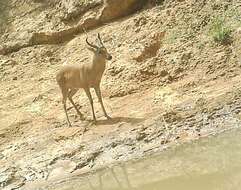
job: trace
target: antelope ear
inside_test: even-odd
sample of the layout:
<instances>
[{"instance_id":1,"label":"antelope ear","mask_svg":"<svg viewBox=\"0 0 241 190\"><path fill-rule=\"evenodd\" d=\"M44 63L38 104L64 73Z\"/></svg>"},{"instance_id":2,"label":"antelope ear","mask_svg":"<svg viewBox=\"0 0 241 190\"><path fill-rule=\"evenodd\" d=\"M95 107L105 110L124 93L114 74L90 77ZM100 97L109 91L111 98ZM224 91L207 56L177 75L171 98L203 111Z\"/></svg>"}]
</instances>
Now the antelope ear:
<instances>
[{"instance_id":1,"label":"antelope ear","mask_svg":"<svg viewBox=\"0 0 241 190\"><path fill-rule=\"evenodd\" d=\"M100 53L100 49L99 47L96 51L99 55Z\"/></svg>"}]
</instances>

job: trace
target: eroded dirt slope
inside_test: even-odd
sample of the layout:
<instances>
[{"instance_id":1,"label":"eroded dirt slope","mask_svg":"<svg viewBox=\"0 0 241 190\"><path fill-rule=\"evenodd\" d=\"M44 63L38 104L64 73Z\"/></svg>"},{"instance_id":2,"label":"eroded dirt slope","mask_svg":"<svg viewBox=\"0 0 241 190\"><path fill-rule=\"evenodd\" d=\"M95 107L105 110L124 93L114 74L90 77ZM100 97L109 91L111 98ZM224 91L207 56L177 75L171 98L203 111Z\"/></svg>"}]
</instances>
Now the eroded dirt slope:
<instances>
[{"instance_id":1,"label":"eroded dirt slope","mask_svg":"<svg viewBox=\"0 0 241 190\"><path fill-rule=\"evenodd\" d=\"M185 0L160 1L156 4L151 1L143 6L141 10L125 17L110 19L107 23L99 22L88 33L93 43L99 31L107 48L114 58L108 65L102 83L102 88L104 100L108 113L112 116L112 120L105 120L95 96L95 103L98 121L97 125L92 125L90 121L80 121L74 109L69 105L70 118L74 125L71 129L67 125L61 102L61 95L55 80L55 74L62 64L89 62L91 54L86 48L85 41L86 35L80 31L67 33L64 31L73 31L90 18L99 20L106 5L101 1L89 1L85 4L75 1L67 4L63 1L29 1L6 1L4 5L0 4L6 11L1 13L6 18L1 26L2 31L1 40L2 48L12 47L16 48L12 53L6 52L0 57L0 187L6 189L21 188L26 189L26 184L41 180L55 180L64 176L76 175L82 173L120 161L141 157L147 154L165 149L166 147L240 126L241 95L240 78L241 3L237 0L229 1L205 1ZM230 43L222 45L214 42L210 29L214 17L225 18L226 25L232 30ZM37 45L29 43L35 33L53 36L59 32L68 37L61 42ZM82 112L91 119L91 114L88 100L81 90L74 99L78 104ZM55 37L49 37L55 42Z\"/></svg>"}]
</instances>

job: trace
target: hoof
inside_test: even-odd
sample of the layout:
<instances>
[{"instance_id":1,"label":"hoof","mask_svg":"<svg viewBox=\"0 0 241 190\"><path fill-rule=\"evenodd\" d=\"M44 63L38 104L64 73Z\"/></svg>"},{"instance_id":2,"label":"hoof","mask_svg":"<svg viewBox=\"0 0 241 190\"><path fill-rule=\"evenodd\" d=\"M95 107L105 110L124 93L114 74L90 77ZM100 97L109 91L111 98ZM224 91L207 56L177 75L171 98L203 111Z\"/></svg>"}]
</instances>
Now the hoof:
<instances>
[{"instance_id":1,"label":"hoof","mask_svg":"<svg viewBox=\"0 0 241 190\"><path fill-rule=\"evenodd\" d=\"M82 114L82 116L80 116L80 120L83 121L87 120L86 119L86 116L85 118Z\"/></svg>"},{"instance_id":2,"label":"hoof","mask_svg":"<svg viewBox=\"0 0 241 190\"><path fill-rule=\"evenodd\" d=\"M110 116L106 115L105 118L106 116L107 120L111 120L112 118Z\"/></svg>"},{"instance_id":3,"label":"hoof","mask_svg":"<svg viewBox=\"0 0 241 190\"><path fill-rule=\"evenodd\" d=\"M86 120L85 116L81 113L79 112L78 111L78 115L81 121L82 120Z\"/></svg>"}]
</instances>

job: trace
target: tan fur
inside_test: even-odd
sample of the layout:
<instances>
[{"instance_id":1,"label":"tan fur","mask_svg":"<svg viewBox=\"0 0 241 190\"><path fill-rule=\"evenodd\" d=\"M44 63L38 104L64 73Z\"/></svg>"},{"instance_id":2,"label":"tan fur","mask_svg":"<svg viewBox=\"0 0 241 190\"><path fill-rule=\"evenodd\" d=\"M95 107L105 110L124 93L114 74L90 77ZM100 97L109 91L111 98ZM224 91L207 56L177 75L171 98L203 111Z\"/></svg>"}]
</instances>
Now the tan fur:
<instances>
[{"instance_id":1,"label":"tan fur","mask_svg":"<svg viewBox=\"0 0 241 190\"><path fill-rule=\"evenodd\" d=\"M77 89L83 88L90 102L94 121L96 122L96 118L95 116L93 104L93 100L90 92L90 88L94 88L97 96L100 103L105 116L108 118L111 118L107 114L103 104L100 87L100 82L106 66L106 60L112 59L111 55L108 53L101 40L98 33L98 36L102 46L100 47L93 45L88 43L87 38L86 40L89 45L88 49L94 53L93 58L91 64L76 65L78 64L66 65L68 64L63 65L59 72L57 73L56 78L58 84L62 92L63 98L62 102L64 106L64 109L69 127L71 124L68 115L66 107L66 102L67 98L68 98L76 110L79 115L83 118L83 117L79 110L75 104L72 99L73 95L79 90Z\"/></svg>"}]
</instances>

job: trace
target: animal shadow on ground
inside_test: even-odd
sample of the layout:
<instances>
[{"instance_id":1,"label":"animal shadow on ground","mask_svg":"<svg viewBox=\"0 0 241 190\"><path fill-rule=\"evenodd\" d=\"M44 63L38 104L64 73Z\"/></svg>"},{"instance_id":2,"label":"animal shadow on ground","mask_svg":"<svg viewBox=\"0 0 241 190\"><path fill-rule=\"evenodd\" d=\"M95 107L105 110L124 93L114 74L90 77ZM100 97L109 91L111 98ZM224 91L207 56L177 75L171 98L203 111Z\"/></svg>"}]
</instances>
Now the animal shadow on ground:
<instances>
[{"instance_id":1,"label":"animal shadow on ground","mask_svg":"<svg viewBox=\"0 0 241 190\"><path fill-rule=\"evenodd\" d=\"M113 117L109 119L97 120L96 126L97 125L113 125L118 123L123 122L131 124L137 124L142 122L146 119L142 118L138 118L126 117Z\"/></svg>"}]
</instances>

